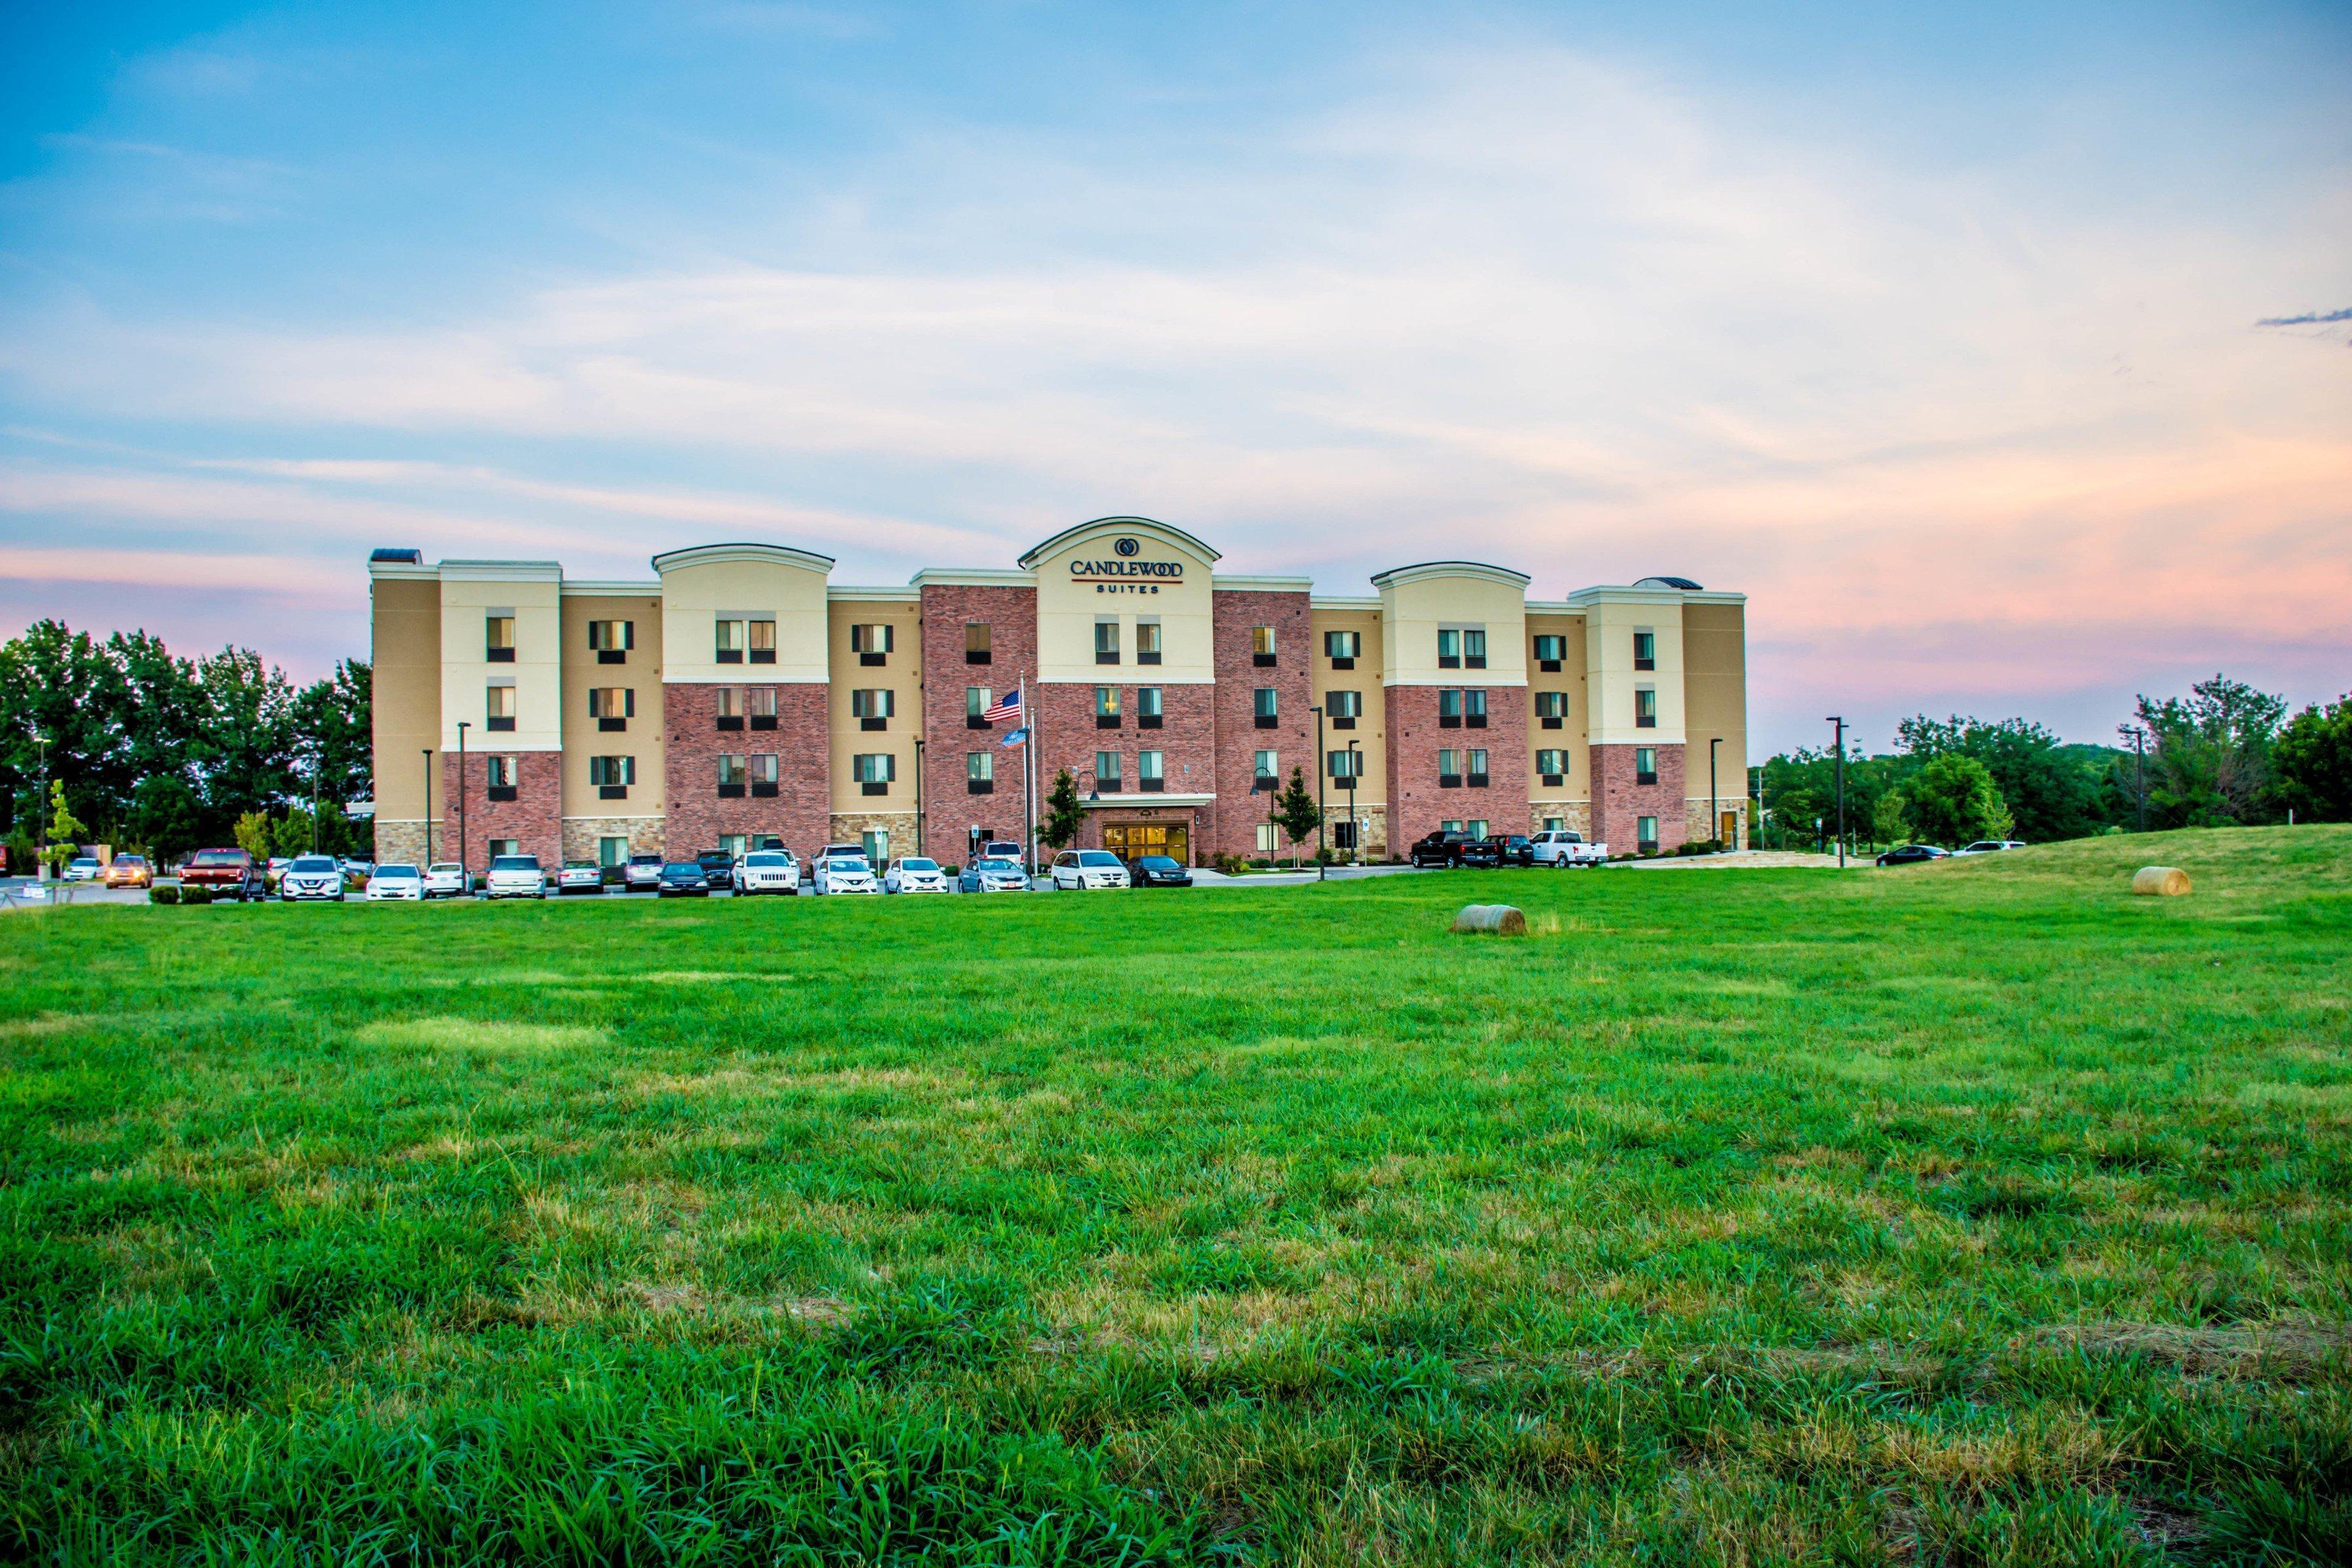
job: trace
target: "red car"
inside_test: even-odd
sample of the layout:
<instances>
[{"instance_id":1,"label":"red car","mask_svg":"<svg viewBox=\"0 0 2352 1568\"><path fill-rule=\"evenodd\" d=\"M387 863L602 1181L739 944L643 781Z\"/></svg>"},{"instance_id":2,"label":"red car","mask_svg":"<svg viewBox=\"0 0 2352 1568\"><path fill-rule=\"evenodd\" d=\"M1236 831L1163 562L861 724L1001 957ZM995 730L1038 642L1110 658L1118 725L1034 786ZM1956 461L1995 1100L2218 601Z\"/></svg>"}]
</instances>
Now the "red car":
<instances>
[{"instance_id":1,"label":"red car","mask_svg":"<svg viewBox=\"0 0 2352 1568\"><path fill-rule=\"evenodd\" d=\"M241 848L209 848L197 851L183 867L179 879L183 889L200 888L207 889L215 900L235 900L241 902L268 897L265 875L249 853Z\"/></svg>"}]
</instances>

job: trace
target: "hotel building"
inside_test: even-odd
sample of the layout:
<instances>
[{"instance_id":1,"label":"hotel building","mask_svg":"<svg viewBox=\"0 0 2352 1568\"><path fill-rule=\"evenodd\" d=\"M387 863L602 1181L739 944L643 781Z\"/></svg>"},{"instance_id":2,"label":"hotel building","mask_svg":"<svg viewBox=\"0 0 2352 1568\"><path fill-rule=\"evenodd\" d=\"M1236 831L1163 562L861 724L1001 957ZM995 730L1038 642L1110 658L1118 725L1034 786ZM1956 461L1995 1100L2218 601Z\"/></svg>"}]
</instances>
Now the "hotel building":
<instances>
[{"instance_id":1,"label":"hotel building","mask_svg":"<svg viewBox=\"0 0 2352 1568\"><path fill-rule=\"evenodd\" d=\"M1571 827L1618 850L1742 836L1746 776L1744 596L1664 576L1530 600L1527 575L1502 566L1442 560L1381 572L1360 597L1318 595L1307 578L1219 574L1217 551L1182 531L1141 518L1102 518L1045 539L1010 569L923 570L902 588L834 584L831 557L774 544L716 544L656 555L648 581L572 581L555 562L423 561L418 551L379 550L372 561L376 855L384 861L435 861L510 852L614 863L636 850L683 858L776 837L803 857L829 842L863 842L877 860L916 851L957 863L979 837L1022 837L1022 754L989 710L1022 689L1040 798L1059 769L1072 773L1087 808L1080 846L1198 861L1287 846L1268 820L1275 790L1297 766L1322 788L1333 847L1383 859L1441 826L1501 834Z\"/></svg>"}]
</instances>

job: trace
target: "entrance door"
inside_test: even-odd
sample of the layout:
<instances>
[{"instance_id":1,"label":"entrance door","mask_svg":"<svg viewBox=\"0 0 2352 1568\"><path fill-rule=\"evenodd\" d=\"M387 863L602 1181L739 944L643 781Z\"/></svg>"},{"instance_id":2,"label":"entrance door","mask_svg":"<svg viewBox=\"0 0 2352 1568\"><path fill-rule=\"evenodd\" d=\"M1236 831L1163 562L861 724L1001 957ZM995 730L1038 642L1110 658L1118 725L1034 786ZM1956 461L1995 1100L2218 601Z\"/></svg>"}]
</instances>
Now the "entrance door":
<instances>
[{"instance_id":1,"label":"entrance door","mask_svg":"<svg viewBox=\"0 0 2352 1568\"><path fill-rule=\"evenodd\" d=\"M1720 814L1717 836L1718 842L1727 847L1735 845L1737 841L1738 817L1737 812L1726 811Z\"/></svg>"},{"instance_id":2,"label":"entrance door","mask_svg":"<svg viewBox=\"0 0 2352 1568\"><path fill-rule=\"evenodd\" d=\"M1189 829L1185 824L1130 823L1104 825L1103 847L1129 864L1144 856L1163 855L1177 861L1181 865L1189 865Z\"/></svg>"}]
</instances>

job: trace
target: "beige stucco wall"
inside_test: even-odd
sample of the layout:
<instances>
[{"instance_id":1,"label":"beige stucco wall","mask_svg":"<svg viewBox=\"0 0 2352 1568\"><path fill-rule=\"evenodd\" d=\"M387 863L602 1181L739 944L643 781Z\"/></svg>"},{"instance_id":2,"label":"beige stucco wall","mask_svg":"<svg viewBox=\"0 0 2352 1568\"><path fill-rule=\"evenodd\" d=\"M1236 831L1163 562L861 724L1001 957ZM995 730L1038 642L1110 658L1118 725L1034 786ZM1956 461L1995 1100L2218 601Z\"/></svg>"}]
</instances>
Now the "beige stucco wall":
<instances>
[{"instance_id":1,"label":"beige stucco wall","mask_svg":"<svg viewBox=\"0 0 2352 1568\"><path fill-rule=\"evenodd\" d=\"M915 739L921 733L922 680L919 605L916 591L908 589L884 595L871 589L835 595L828 605L828 645L834 676L828 696L833 814L884 815L912 812L917 794ZM897 777L884 795L866 795L854 773L856 753L889 752L897 757ZM882 667L864 667L850 645L852 626L891 625L893 647ZM866 731L853 711L853 691L863 689L891 690L894 710L884 731Z\"/></svg>"},{"instance_id":2,"label":"beige stucco wall","mask_svg":"<svg viewBox=\"0 0 2352 1568\"><path fill-rule=\"evenodd\" d=\"M371 583L374 795L377 821L413 821L437 814L440 802L437 761L428 773L423 751L440 746L440 586L428 569L415 569L418 576L375 575Z\"/></svg>"},{"instance_id":3,"label":"beige stucco wall","mask_svg":"<svg viewBox=\"0 0 2352 1568\"><path fill-rule=\"evenodd\" d=\"M1681 595L1671 590L1603 589L1579 595L1587 616L1588 729L1595 744L1679 744L1685 742L1685 711ZM1635 725L1634 689L1643 685L1655 687L1656 727L1643 730ZM1633 635L1639 629L1655 633L1655 669L1637 672L1633 668Z\"/></svg>"},{"instance_id":4,"label":"beige stucco wall","mask_svg":"<svg viewBox=\"0 0 2352 1568\"><path fill-rule=\"evenodd\" d=\"M662 602L657 588L627 593L567 589L561 597L563 759L562 773L562 813L565 819L657 817L663 802ZM604 800L590 781L590 760L598 755L634 755L636 781L624 800ZM602 620L634 622L635 645L620 666L602 664L588 642L588 623ZM590 692L601 687L634 690L635 710L623 732L604 732L589 710ZM567 856L574 840L567 827Z\"/></svg>"},{"instance_id":5,"label":"beige stucco wall","mask_svg":"<svg viewBox=\"0 0 2352 1568\"><path fill-rule=\"evenodd\" d=\"M1113 668L1096 664L1094 639L1097 616L1117 616L1120 624L1119 682L1171 685L1208 683L1214 679L1212 560L1174 534L1128 519L1080 532L1034 562L1038 621L1039 679L1043 681L1112 682ZM1073 571L1073 564L1171 563L1182 568L1181 577L1132 578ZM1155 668L1137 665L1135 627L1139 618L1158 617L1162 628L1162 662ZM1118 557L1115 545L1119 538L1135 538L1139 548L1133 557Z\"/></svg>"},{"instance_id":6,"label":"beige stucco wall","mask_svg":"<svg viewBox=\"0 0 2352 1568\"><path fill-rule=\"evenodd\" d=\"M1747 794L1744 604L1690 602L1683 609L1683 654L1685 690L1685 789L1694 800L1707 794L1709 741L1720 736L1723 743L1715 749L1717 799L1723 809L1741 809Z\"/></svg>"},{"instance_id":7,"label":"beige stucco wall","mask_svg":"<svg viewBox=\"0 0 2352 1568\"><path fill-rule=\"evenodd\" d=\"M1528 689L1527 702L1530 800L1539 815L1562 816L1559 806L1566 802L1589 800L1591 784L1587 740L1589 696L1586 668L1587 648L1586 617L1581 615L1531 611L1527 615ZM1559 731L1542 729L1534 710L1537 692L1563 691L1568 699L1567 720ZM1534 752L1549 749L1564 750L1568 765L1562 786L1547 789L1534 767ZM1539 669L1534 657L1534 638L1539 635L1555 635L1563 637L1561 669L1556 673Z\"/></svg>"},{"instance_id":8,"label":"beige stucco wall","mask_svg":"<svg viewBox=\"0 0 2352 1568\"><path fill-rule=\"evenodd\" d=\"M745 552L741 555L674 564L661 572L663 680L675 683L763 684L822 683L827 680L827 574L812 566ZM777 616L777 659L773 665L721 664L717 661L715 624L721 613L768 612Z\"/></svg>"},{"instance_id":9,"label":"beige stucco wall","mask_svg":"<svg viewBox=\"0 0 2352 1568\"><path fill-rule=\"evenodd\" d=\"M1523 685L1528 678L1523 586L1487 576L1467 574L1423 575L1381 586L1384 661L1383 679L1386 685L1507 687ZM1484 670L1440 668L1436 641L1441 626L1483 626L1487 637L1487 665Z\"/></svg>"},{"instance_id":10,"label":"beige stucco wall","mask_svg":"<svg viewBox=\"0 0 2352 1568\"><path fill-rule=\"evenodd\" d=\"M1363 773L1354 796L1360 816L1366 805L1385 804L1387 725L1384 697L1382 615L1379 609L1310 609L1312 642L1310 670L1314 703L1327 706L1327 694L1335 689L1360 692L1362 710L1357 731L1339 733L1326 727L1324 750L1342 750L1351 739L1360 745ZM1353 670L1332 670L1323 647L1326 630L1351 630L1360 635L1362 648ZM1345 810L1347 795L1342 790L1326 800L1335 814Z\"/></svg>"},{"instance_id":11,"label":"beige stucco wall","mask_svg":"<svg viewBox=\"0 0 2352 1568\"><path fill-rule=\"evenodd\" d=\"M562 706L560 582L552 563L469 563L445 562L439 566L442 749L457 750L459 721L468 723L466 742L468 752L512 752L558 750L562 744ZM517 692L514 731L488 731L486 690L493 679L512 677ZM492 664L487 657L486 619L491 608L514 610L515 661Z\"/></svg>"}]
</instances>

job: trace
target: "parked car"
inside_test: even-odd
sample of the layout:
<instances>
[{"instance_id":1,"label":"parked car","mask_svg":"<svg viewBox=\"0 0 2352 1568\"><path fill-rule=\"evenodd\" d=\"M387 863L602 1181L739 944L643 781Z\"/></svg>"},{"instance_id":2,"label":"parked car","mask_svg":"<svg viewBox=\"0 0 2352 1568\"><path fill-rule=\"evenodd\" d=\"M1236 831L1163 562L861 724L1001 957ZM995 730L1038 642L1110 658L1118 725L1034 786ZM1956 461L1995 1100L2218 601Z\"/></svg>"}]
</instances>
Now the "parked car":
<instances>
[{"instance_id":1,"label":"parked car","mask_svg":"<svg viewBox=\"0 0 2352 1568\"><path fill-rule=\"evenodd\" d=\"M300 856L293 858L279 879L278 895L281 901L343 900L346 893L344 876L334 858L327 856Z\"/></svg>"},{"instance_id":2,"label":"parked car","mask_svg":"<svg viewBox=\"0 0 2352 1568\"><path fill-rule=\"evenodd\" d=\"M536 855L499 855L492 858L485 880L485 892L489 899L514 898L531 898L544 900L548 895L548 880Z\"/></svg>"},{"instance_id":3,"label":"parked car","mask_svg":"<svg viewBox=\"0 0 2352 1568\"><path fill-rule=\"evenodd\" d=\"M882 879L885 893L949 892L952 889L945 873L934 859L919 857L901 857L890 861Z\"/></svg>"},{"instance_id":4,"label":"parked car","mask_svg":"<svg viewBox=\"0 0 2352 1568\"><path fill-rule=\"evenodd\" d=\"M1950 853L1955 858L1998 852L2028 847L2023 841L2005 840L1978 840Z\"/></svg>"},{"instance_id":5,"label":"parked car","mask_svg":"<svg viewBox=\"0 0 2352 1568\"><path fill-rule=\"evenodd\" d=\"M68 862L61 873L61 880L68 882L85 882L100 880L103 868L100 859L94 856L78 856Z\"/></svg>"},{"instance_id":6,"label":"parked car","mask_svg":"<svg viewBox=\"0 0 2352 1568\"><path fill-rule=\"evenodd\" d=\"M415 865L397 863L382 863L375 866L365 883L364 897L368 901L391 900L422 901L426 895L425 877Z\"/></svg>"},{"instance_id":7,"label":"parked car","mask_svg":"<svg viewBox=\"0 0 2352 1568\"><path fill-rule=\"evenodd\" d=\"M629 857L623 869L623 887L629 891L658 891L665 860L661 855L640 851Z\"/></svg>"},{"instance_id":8,"label":"parked car","mask_svg":"<svg viewBox=\"0 0 2352 1568\"><path fill-rule=\"evenodd\" d=\"M1017 867L1027 869L1023 846L1018 841L1005 840L987 840L981 845L976 859L1001 859L1012 862Z\"/></svg>"},{"instance_id":9,"label":"parked car","mask_svg":"<svg viewBox=\"0 0 2352 1568\"><path fill-rule=\"evenodd\" d=\"M1053 860L1050 874L1055 890L1090 890L1105 889L1129 889L1132 882L1126 866L1114 855L1103 850L1063 850Z\"/></svg>"},{"instance_id":10,"label":"parked car","mask_svg":"<svg viewBox=\"0 0 2352 1568\"><path fill-rule=\"evenodd\" d=\"M103 884L109 888L128 887L151 887L153 879L152 869L144 857L133 854L116 855L105 872Z\"/></svg>"},{"instance_id":11,"label":"parked car","mask_svg":"<svg viewBox=\"0 0 2352 1568\"><path fill-rule=\"evenodd\" d=\"M267 886L274 889L291 861L291 857L269 857L265 864L264 872Z\"/></svg>"},{"instance_id":12,"label":"parked car","mask_svg":"<svg viewBox=\"0 0 2352 1568\"><path fill-rule=\"evenodd\" d=\"M1485 841L1496 853L1496 864L1526 867L1534 865L1531 838L1526 835L1493 835Z\"/></svg>"},{"instance_id":13,"label":"parked car","mask_svg":"<svg viewBox=\"0 0 2352 1568\"><path fill-rule=\"evenodd\" d=\"M1159 855L1140 856L1129 864L1131 883L1138 888L1188 888L1194 885L1189 869L1171 857Z\"/></svg>"},{"instance_id":14,"label":"parked car","mask_svg":"<svg viewBox=\"0 0 2352 1568\"><path fill-rule=\"evenodd\" d=\"M769 894L793 895L798 891L801 879L799 865L795 858L787 849L753 850L736 864L734 886L736 892L744 896Z\"/></svg>"},{"instance_id":15,"label":"parked car","mask_svg":"<svg viewBox=\"0 0 2352 1568\"><path fill-rule=\"evenodd\" d=\"M816 894L856 893L880 894L882 889L862 852L840 853L837 847L828 847L832 850L815 863L814 870L814 889Z\"/></svg>"},{"instance_id":16,"label":"parked car","mask_svg":"<svg viewBox=\"0 0 2352 1568\"><path fill-rule=\"evenodd\" d=\"M1029 878L1020 866L1016 853L1015 857L978 858L962 868L959 878L959 886L963 892L1024 892L1030 889Z\"/></svg>"},{"instance_id":17,"label":"parked car","mask_svg":"<svg viewBox=\"0 0 2352 1568\"><path fill-rule=\"evenodd\" d=\"M1552 828L1537 834L1530 840L1533 864L1565 868L1573 867L1594 868L1607 863L1608 851L1605 844L1587 844L1578 831Z\"/></svg>"},{"instance_id":18,"label":"parked car","mask_svg":"<svg viewBox=\"0 0 2352 1568\"><path fill-rule=\"evenodd\" d=\"M1920 863L1949 858L1948 852L1939 847L1925 845L1912 844L1895 847L1876 857L1876 864L1881 867Z\"/></svg>"},{"instance_id":19,"label":"parked car","mask_svg":"<svg viewBox=\"0 0 2352 1568\"><path fill-rule=\"evenodd\" d=\"M665 863L660 868L656 889L657 897L708 897L711 890L709 880L699 860Z\"/></svg>"},{"instance_id":20,"label":"parked car","mask_svg":"<svg viewBox=\"0 0 2352 1568\"><path fill-rule=\"evenodd\" d=\"M1409 851L1410 863L1416 868L1434 866L1457 867L1474 866L1491 867L1499 864L1497 853L1489 840L1471 837L1460 830L1441 830L1427 835L1413 843Z\"/></svg>"},{"instance_id":21,"label":"parked car","mask_svg":"<svg viewBox=\"0 0 2352 1568\"><path fill-rule=\"evenodd\" d=\"M566 896L577 893L601 893L604 880L602 868L595 861L583 859L565 861L557 873L556 887L559 894Z\"/></svg>"},{"instance_id":22,"label":"parked car","mask_svg":"<svg viewBox=\"0 0 2352 1568\"><path fill-rule=\"evenodd\" d=\"M180 876L182 889L205 889L213 898L245 901L267 895L261 870L250 854L241 848L214 848L198 850L184 865Z\"/></svg>"},{"instance_id":23,"label":"parked car","mask_svg":"<svg viewBox=\"0 0 2352 1568\"><path fill-rule=\"evenodd\" d=\"M373 863L354 858L345 857L339 861L341 869L347 878L363 884L374 868Z\"/></svg>"},{"instance_id":24,"label":"parked car","mask_svg":"<svg viewBox=\"0 0 2352 1568\"><path fill-rule=\"evenodd\" d=\"M696 860L704 872L706 879L711 888L731 887L736 856L723 849L707 849L697 854Z\"/></svg>"},{"instance_id":25,"label":"parked car","mask_svg":"<svg viewBox=\"0 0 2352 1568\"><path fill-rule=\"evenodd\" d=\"M440 862L428 865L424 874L423 896L427 899L464 897L468 891L464 868L457 862Z\"/></svg>"}]
</instances>

